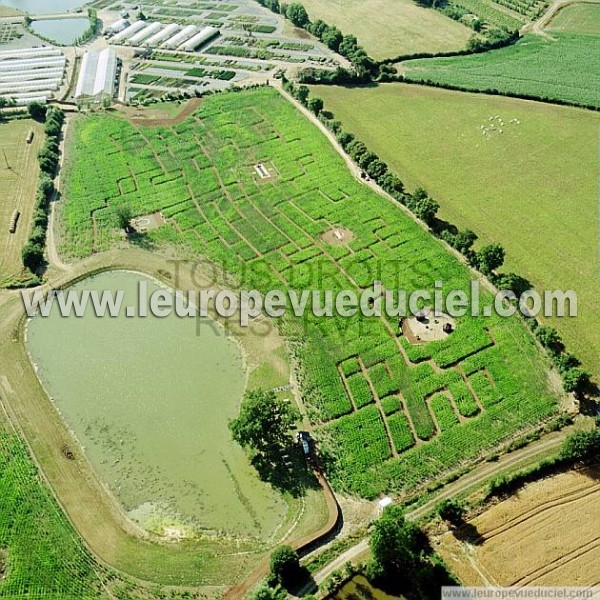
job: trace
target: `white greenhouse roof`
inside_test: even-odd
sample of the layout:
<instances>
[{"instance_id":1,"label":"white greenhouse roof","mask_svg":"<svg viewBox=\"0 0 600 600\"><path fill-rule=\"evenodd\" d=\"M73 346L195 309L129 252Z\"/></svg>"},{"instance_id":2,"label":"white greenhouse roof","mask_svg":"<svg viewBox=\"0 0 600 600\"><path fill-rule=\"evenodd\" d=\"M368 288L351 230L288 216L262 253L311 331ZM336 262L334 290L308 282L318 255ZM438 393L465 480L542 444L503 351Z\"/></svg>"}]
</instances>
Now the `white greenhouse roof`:
<instances>
[{"instance_id":1,"label":"white greenhouse roof","mask_svg":"<svg viewBox=\"0 0 600 600\"><path fill-rule=\"evenodd\" d=\"M115 81L117 65L117 60L115 52L111 48L107 48L99 52L91 51L86 52L83 58L76 88L75 97L87 96L91 97L104 95L112 97L114 93Z\"/></svg>"}]
</instances>

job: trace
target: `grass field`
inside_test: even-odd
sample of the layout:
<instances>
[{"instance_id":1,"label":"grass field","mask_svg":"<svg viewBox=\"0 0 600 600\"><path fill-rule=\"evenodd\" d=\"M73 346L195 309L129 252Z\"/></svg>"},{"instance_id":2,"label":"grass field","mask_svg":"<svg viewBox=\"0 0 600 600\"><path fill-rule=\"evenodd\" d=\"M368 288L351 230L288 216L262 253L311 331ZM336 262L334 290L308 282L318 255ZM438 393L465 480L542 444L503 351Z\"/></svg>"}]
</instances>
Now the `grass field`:
<instances>
[{"instance_id":1,"label":"grass field","mask_svg":"<svg viewBox=\"0 0 600 600\"><path fill-rule=\"evenodd\" d=\"M322 19L329 24L338 26L344 34L354 34L369 55L376 60L420 52L435 52L459 50L465 47L467 41L473 33L471 29L448 18L435 10L418 7L412 0L302 0L311 20Z\"/></svg>"},{"instance_id":2,"label":"grass field","mask_svg":"<svg viewBox=\"0 0 600 600\"><path fill-rule=\"evenodd\" d=\"M591 3L578 3L564 8L559 11L546 28L549 33L555 32L584 34L600 36L600 5Z\"/></svg>"},{"instance_id":3,"label":"grass field","mask_svg":"<svg viewBox=\"0 0 600 600\"><path fill-rule=\"evenodd\" d=\"M32 120L16 120L0 124L0 189L2 189L2 201L0 205L0 287L19 278L24 269L21 260L21 251L29 236L35 201L35 196L38 183L38 169L37 153L43 142L43 127ZM20 211L16 232L11 234L9 230L14 210ZM36 133L31 144L27 144L26 139L31 129Z\"/></svg>"},{"instance_id":4,"label":"grass field","mask_svg":"<svg viewBox=\"0 0 600 600\"><path fill-rule=\"evenodd\" d=\"M177 244L189 251L207 256L238 277L246 289L352 289L368 287L378 278L390 289L430 288L435 280L442 279L446 290L470 287L470 273L411 218L353 178L327 140L272 88L254 90L206 98L196 115L173 127L137 129L125 120L106 116L91 116L77 121L64 181L63 249L73 256L85 256L122 243L111 207L126 202L137 215L161 210L169 224L148 234L145 244ZM338 487L372 497L386 490L408 491L494 446L521 428L540 421L555 411L557 399L549 387L545 363L521 320L460 318L455 333L443 340L415 346L398 336L396 320L348 318L307 319L303 324L291 317L280 323L284 335L303 344L294 346L304 400L323 441L336 456L336 467L329 470ZM444 418L445 431L438 431L426 399L441 390L456 400L456 420ZM329 244L321 237L339 225L355 234L348 244ZM261 180L253 167L261 162L272 176ZM401 399L395 410L383 399L392 394Z\"/></svg>"},{"instance_id":5,"label":"grass field","mask_svg":"<svg viewBox=\"0 0 600 600\"><path fill-rule=\"evenodd\" d=\"M575 319L554 319L552 323L559 331L569 348L585 360L587 367L598 374L600 350L600 308L597 302L597 251L598 237L597 164L599 116L593 112L510 99L453 92L422 87L393 84L371 88L350 88L320 87L314 92L324 98L326 107L388 164L412 188L424 186L441 204L440 216L459 226L471 228L479 235L482 243L498 241L507 249L506 269L522 274L540 289L575 289L579 298L579 316ZM490 126L490 118L499 114L506 124L501 135L499 126L488 135L481 128ZM519 124L509 122L518 118Z\"/></svg>"},{"instance_id":6,"label":"grass field","mask_svg":"<svg viewBox=\"0 0 600 600\"><path fill-rule=\"evenodd\" d=\"M480 54L458 57L425 59L403 62L399 67L407 80L412 82L429 81L439 84L458 86L471 90L496 90L502 93L534 96L551 100L561 100L577 104L600 107L600 36L570 33L553 33L553 40L534 34L527 35L511 46Z\"/></svg>"},{"instance_id":7,"label":"grass field","mask_svg":"<svg viewBox=\"0 0 600 600\"><path fill-rule=\"evenodd\" d=\"M599 578L597 566L600 556L600 541L597 529L589 525L598 521L600 486L597 469L584 471L564 473L529 485L516 495L490 508L468 523L468 528L459 529L456 535L449 533L442 536L436 548L449 567L460 579L463 585L476 586L480 585L521 586L598 586Z\"/></svg>"}]
</instances>

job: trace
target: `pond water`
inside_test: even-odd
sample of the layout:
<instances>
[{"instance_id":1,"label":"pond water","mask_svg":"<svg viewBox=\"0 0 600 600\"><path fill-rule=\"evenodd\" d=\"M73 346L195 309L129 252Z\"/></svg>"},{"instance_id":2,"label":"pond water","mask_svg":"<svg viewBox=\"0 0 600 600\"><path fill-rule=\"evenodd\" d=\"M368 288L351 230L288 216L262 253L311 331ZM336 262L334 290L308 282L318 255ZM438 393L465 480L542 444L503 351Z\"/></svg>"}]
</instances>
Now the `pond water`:
<instances>
[{"instance_id":1,"label":"pond water","mask_svg":"<svg viewBox=\"0 0 600 600\"><path fill-rule=\"evenodd\" d=\"M71 45L90 27L90 22L88 18L70 18L66 19L53 19L34 21L31 24L32 29L37 33L46 38L63 45Z\"/></svg>"},{"instance_id":2,"label":"pond water","mask_svg":"<svg viewBox=\"0 0 600 600\"><path fill-rule=\"evenodd\" d=\"M349 580L335 592L327 596L325 600L406 600L401 596L393 596L373 586L364 576L359 574L354 576Z\"/></svg>"},{"instance_id":3,"label":"pond water","mask_svg":"<svg viewBox=\"0 0 600 600\"><path fill-rule=\"evenodd\" d=\"M84 317L61 317L55 307L49 317L36 317L30 320L27 330L27 347L39 377L69 428L73 431L100 478L111 489L131 518L153 532L176 535L194 530L224 531L234 535L253 536L264 539L277 527L286 512L287 505L280 495L258 480L243 451L232 441L227 422L237 415L246 380L242 355L236 342L226 337L212 321L172 316L164 318L95 317L89 309ZM124 290L125 305L134 304L140 280L147 280L149 293L159 288L157 283L136 272L113 271L89 278L73 286L73 290Z\"/></svg>"},{"instance_id":4,"label":"pond water","mask_svg":"<svg viewBox=\"0 0 600 600\"><path fill-rule=\"evenodd\" d=\"M53 0L50 2L47 0L0 0L0 5L11 7L33 15L62 13L76 10L85 5L85 0Z\"/></svg>"}]
</instances>

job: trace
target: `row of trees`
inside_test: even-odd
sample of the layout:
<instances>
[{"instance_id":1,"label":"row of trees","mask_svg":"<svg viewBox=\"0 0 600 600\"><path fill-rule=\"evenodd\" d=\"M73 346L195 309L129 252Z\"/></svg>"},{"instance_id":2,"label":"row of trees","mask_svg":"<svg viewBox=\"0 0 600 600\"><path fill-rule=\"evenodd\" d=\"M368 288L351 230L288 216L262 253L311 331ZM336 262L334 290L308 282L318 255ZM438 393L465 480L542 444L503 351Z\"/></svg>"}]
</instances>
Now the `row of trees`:
<instances>
[{"instance_id":1,"label":"row of trees","mask_svg":"<svg viewBox=\"0 0 600 600\"><path fill-rule=\"evenodd\" d=\"M430 228L433 233L464 255L470 265L486 276L498 289L511 291L518 297L532 288L531 282L519 275L511 272L505 273L498 272L505 260L505 250L501 244L491 243L475 251L472 247L478 238L474 232L468 229L461 231L453 225L436 217L440 205L421 187L411 194L406 191L402 181L390 171L387 164L351 133L343 130L341 122L335 120L334 115L325 109L322 99L310 96L310 90L305 84L297 85L283 77L283 88L315 114L336 136L337 140L348 155L363 171L365 175L373 179L378 185L398 202L406 207ZM543 346L547 349L562 377L565 391L583 394L590 384L590 375L580 368L580 362L575 356L566 352L557 332L552 328L540 326L535 319L527 319L529 324ZM553 341L548 337L551 330Z\"/></svg>"},{"instance_id":2,"label":"row of trees","mask_svg":"<svg viewBox=\"0 0 600 600\"><path fill-rule=\"evenodd\" d=\"M340 29L327 23L320 19L312 22L304 6L296 2L289 4L280 3L279 0L257 0L262 4L274 12L281 14L290 20L293 24L306 30L324 43L327 47L348 59L356 70L356 76L352 75L341 69L336 72L329 72L313 71L313 77L320 76L334 76L338 83L340 78L346 77L355 81L357 78L368 80L378 75L380 65L370 57L354 35L344 35Z\"/></svg>"},{"instance_id":3,"label":"row of trees","mask_svg":"<svg viewBox=\"0 0 600 600\"><path fill-rule=\"evenodd\" d=\"M44 105L37 103L31 103L28 108L30 116L36 120L45 123L44 130L46 137L44 144L38 153L38 158L41 174L37 192L35 210L33 219L32 232L22 251L22 260L25 267L35 275L44 262L44 251L46 240L50 202L55 192L53 181L58 167L59 159L59 145L61 132L64 121L64 114L61 109L54 107L48 108Z\"/></svg>"}]
</instances>

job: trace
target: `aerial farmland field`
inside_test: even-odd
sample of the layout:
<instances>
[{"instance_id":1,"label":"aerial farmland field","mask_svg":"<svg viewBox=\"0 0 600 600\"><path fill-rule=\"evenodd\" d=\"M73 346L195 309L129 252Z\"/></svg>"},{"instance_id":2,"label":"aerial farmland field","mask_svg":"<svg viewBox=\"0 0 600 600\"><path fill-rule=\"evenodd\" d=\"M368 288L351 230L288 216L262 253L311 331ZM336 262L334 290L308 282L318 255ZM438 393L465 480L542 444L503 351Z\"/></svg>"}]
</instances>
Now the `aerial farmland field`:
<instances>
[{"instance_id":1,"label":"aerial farmland field","mask_svg":"<svg viewBox=\"0 0 600 600\"><path fill-rule=\"evenodd\" d=\"M533 97L546 100L561 101L583 106L600 107L600 36L596 34L584 34L551 30L551 37L531 34L524 36L514 45L485 53L458 57L411 60L398 64L399 70L408 82L431 82L444 86L456 86L467 90L482 91L496 91L502 94Z\"/></svg>"},{"instance_id":2,"label":"aerial farmland field","mask_svg":"<svg viewBox=\"0 0 600 600\"><path fill-rule=\"evenodd\" d=\"M470 534L461 540L461 532L444 534L439 541L439 552L465 585L536 586L559 586L567 583L580 586L593 586L598 584L599 578L595 566L600 558L600 547L597 530L588 526L597 510L600 491L597 468L573 472L567 472L527 485L517 496L505 500L487 510L469 522Z\"/></svg>"},{"instance_id":3,"label":"aerial farmland field","mask_svg":"<svg viewBox=\"0 0 600 600\"><path fill-rule=\"evenodd\" d=\"M482 243L497 241L507 249L506 269L522 274L540 289L575 289L579 296L579 316L575 319L551 319L570 349L581 357L593 372L598 373L600 318L596 297L598 203L597 198L597 132L600 119L596 113L517 100L404 85L389 84L371 88L318 87L315 91L345 127L381 156L411 189L423 185L440 204L442 217L459 226L470 228L478 234ZM532 226L537 233L531 236Z\"/></svg>"},{"instance_id":4,"label":"aerial farmland field","mask_svg":"<svg viewBox=\"0 0 600 600\"><path fill-rule=\"evenodd\" d=\"M596 36L600 35L600 6L597 4L583 2L567 6L561 9L552 19L546 28L547 32L551 34L555 32L587 34Z\"/></svg>"},{"instance_id":5,"label":"aerial farmland field","mask_svg":"<svg viewBox=\"0 0 600 600\"><path fill-rule=\"evenodd\" d=\"M43 129L39 124L31 120L19 120L0 124L0 185L4 191L0 208L0 286L17 281L22 273L21 251L30 233L30 228L35 205L38 167L36 154L43 142ZM16 211L19 213L15 233L10 233L10 227ZM28 133L33 130L35 134L31 144L27 144Z\"/></svg>"},{"instance_id":6,"label":"aerial farmland field","mask_svg":"<svg viewBox=\"0 0 600 600\"><path fill-rule=\"evenodd\" d=\"M469 28L444 16L436 10L421 8L410 0L307 0L303 3L312 21L320 18L329 24L338 26L346 34L353 34L364 47L369 55L378 60L420 52L436 52L461 50L473 33Z\"/></svg>"},{"instance_id":7,"label":"aerial farmland field","mask_svg":"<svg viewBox=\"0 0 600 600\"><path fill-rule=\"evenodd\" d=\"M379 264L379 277L386 286L428 287L439 277L448 286L467 287L469 278L464 268L397 207L355 181L327 141L270 87L255 90L208 98L194 116L171 128L135 127L121 118L94 116L77 119L66 175L64 192L62 247L67 256L83 256L121 245L112 207L127 201L138 215L161 210L168 224L147 234L152 244L174 243L224 265L225 270L241 275L243 284L264 290L271 286L299 289L324 284L313 278L319 264L330 272L333 289L370 287ZM330 473L339 488L370 497L386 491L406 492L456 466L460 447L461 460L472 459L522 427L540 422L555 412L557 399L547 380L544 363L524 325L516 319L461 319L454 334L442 341L417 346L398 336L390 320L333 319L322 321L309 319L303 330L294 319L284 319L281 325L284 335L303 342L296 351L301 364L300 381L307 409L323 440L336 455L336 467ZM329 244L322 236L337 226L353 232L354 238L346 245ZM259 183L253 165L261 163L277 176ZM431 400L436 392L443 392L453 403ZM101 166L102 179L90 177ZM400 401L391 407L390 395ZM359 442L357 430L368 443Z\"/></svg>"}]
</instances>

